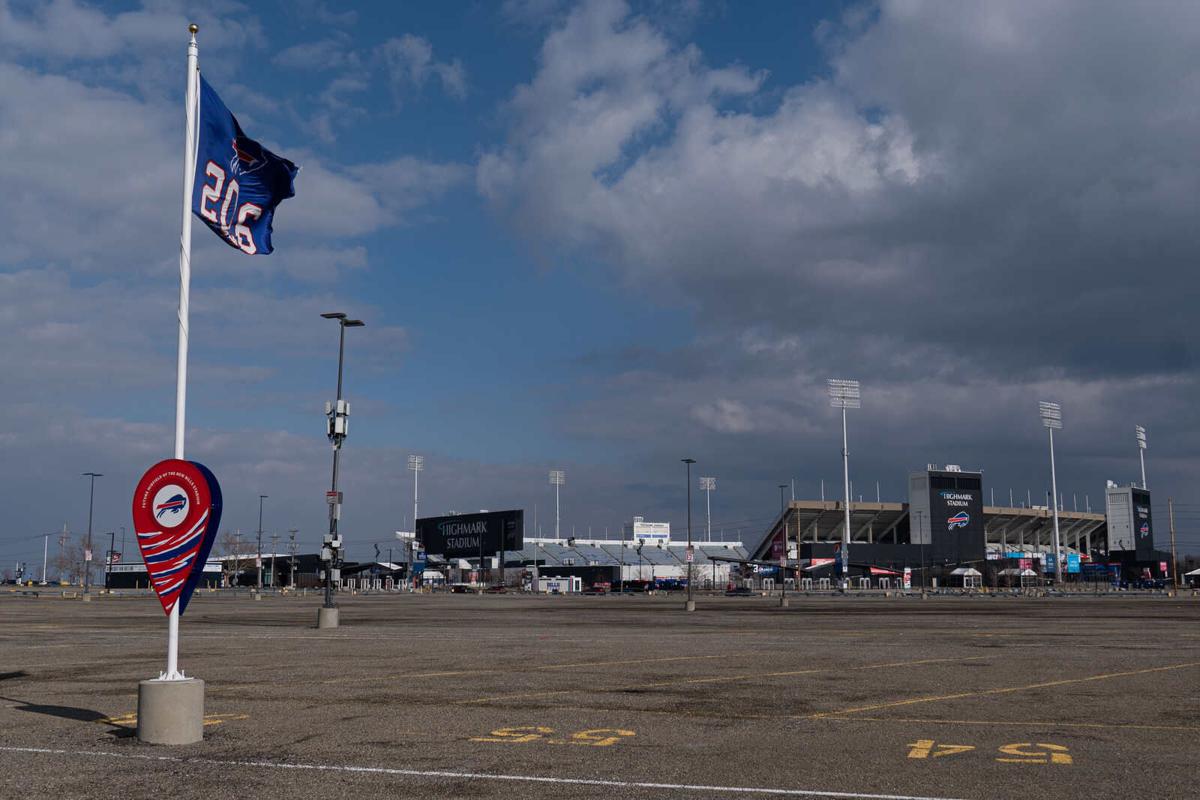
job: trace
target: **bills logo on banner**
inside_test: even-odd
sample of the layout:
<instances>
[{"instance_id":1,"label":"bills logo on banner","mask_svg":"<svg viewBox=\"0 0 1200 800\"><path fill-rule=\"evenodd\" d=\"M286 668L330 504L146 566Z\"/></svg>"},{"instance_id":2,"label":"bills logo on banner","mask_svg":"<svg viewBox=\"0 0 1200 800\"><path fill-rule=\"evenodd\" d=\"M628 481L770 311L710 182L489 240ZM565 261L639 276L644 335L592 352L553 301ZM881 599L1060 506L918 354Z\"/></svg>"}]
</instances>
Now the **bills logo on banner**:
<instances>
[{"instance_id":1,"label":"bills logo on banner","mask_svg":"<svg viewBox=\"0 0 1200 800\"><path fill-rule=\"evenodd\" d=\"M969 514L966 512L959 512L948 518L947 522L948 530L952 530L956 528L961 528L965 527L969 524L970 520Z\"/></svg>"},{"instance_id":2,"label":"bills logo on banner","mask_svg":"<svg viewBox=\"0 0 1200 800\"><path fill-rule=\"evenodd\" d=\"M214 474L198 462L170 459L155 464L143 475L135 491L132 510L137 541L153 587L166 613L170 613L177 604L181 615L202 575L205 563L214 542L221 515L221 491Z\"/></svg>"},{"instance_id":3,"label":"bills logo on banner","mask_svg":"<svg viewBox=\"0 0 1200 800\"><path fill-rule=\"evenodd\" d=\"M238 122L209 84L200 77L197 156L192 196L192 211L229 245L251 255L272 253L271 237L274 209L283 200L294 196L293 180L299 169L291 162L273 153L245 135Z\"/></svg>"}]
</instances>

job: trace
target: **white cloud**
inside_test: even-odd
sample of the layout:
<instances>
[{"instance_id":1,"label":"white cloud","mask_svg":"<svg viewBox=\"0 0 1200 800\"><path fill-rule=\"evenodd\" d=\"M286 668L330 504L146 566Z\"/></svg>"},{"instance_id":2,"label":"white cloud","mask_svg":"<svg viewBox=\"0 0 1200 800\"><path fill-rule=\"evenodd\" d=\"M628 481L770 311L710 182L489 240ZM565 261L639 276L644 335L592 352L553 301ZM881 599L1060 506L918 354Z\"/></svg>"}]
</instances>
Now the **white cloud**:
<instances>
[{"instance_id":1,"label":"white cloud","mask_svg":"<svg viewBox=\"0 0 1200 800\"><path fill-rule=\"evenodd\" d=\"M391 81L398 94L409 88L422 89L430 78L436 78L445 92L451 96L462 100L467 94L466 72L460 60L436 61L433 57L433 46L427 39L410 34L405 34L388 40L379 46L378 52L388 70Z\"/></svg>"}]
</instances>

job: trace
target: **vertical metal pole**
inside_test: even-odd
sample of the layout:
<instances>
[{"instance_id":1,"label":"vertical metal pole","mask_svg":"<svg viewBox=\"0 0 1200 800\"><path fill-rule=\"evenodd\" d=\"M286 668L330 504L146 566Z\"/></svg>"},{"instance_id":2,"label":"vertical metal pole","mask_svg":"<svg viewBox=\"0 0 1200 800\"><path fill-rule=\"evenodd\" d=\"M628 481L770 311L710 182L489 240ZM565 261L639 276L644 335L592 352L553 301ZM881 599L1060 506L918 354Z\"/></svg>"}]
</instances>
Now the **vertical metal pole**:
<instances>
[{"instance_id":1,"label":"vertical metal pole","mask_svg":"<svg viewBox=\"0 0 1200 800\"><path fill-rule=\"evenodd\" d=\"M176 410L174 458L183 460L185 452L187 366L189 336L190 259L191 243L191 201L197 151L198 86L199 82L198 62L197 27L193 25L189 28L191 35L188 47L186 80L185 143L182 189L182 220L179 263L180 283L178 320ZM168 652L166 672L161 677L166 680L184 679L178 668L178 644L179 608L176 602L168 616Z\"/></svg>"},{"instance_id":2,"label":"vertical metal pole","mask_svg":"<svg viewBox=\"0 0 1200 800\"><path fill-rule=\"evenodd\" d=\"M692 549L691 490L690 473L691 461L686 461L687 487L687 543L688 551L687 574L688 581L687 590L687 599L689 603L693 601L693 565L694 555Z\"/></svg>"},{"instance_id":3,"label":"vertical metal pole","mask_svg":"<svg viewBox=\"0 0 1200 800\"><path fill-rule=\"evenodd\" d=\"M106 592L110 590L110 582L111 560L115 545L115 531L110 532L110 549L106 557L105 564L105 588Z\"/></svg>"},{"instance_id":4,"label":"vertical metal pole","mask_svg":"<svg viewBox=\"0 0 1200 800\"><path fill-rule=\"evenodd\" d=\"M93 473L90 477L89 512L87 537L84 558L84 584L83 588L84 594L88 594L90 589L90 578L92 547L92 527L93 521L94 487L95 476Z\"/></svg>"},{"instance_id":5,"label":"vertical metal pole","mask_svg":"<svg viewBox=\"0 0 1200 800\"><path fill-rule=\"evenodd\" d=\"M850 506L850 486L848 474L848 447L847 424L847 413L844 403L842 407L844 487L844 526L842 546L842 568L843 572L842 579L843 589L849 588L849 581L851 521Z\"/></svg>"},{"instance_id":6,"label":"vertical metal pole","mask_svg":"<svg viewBox=\"0 0 1200 800\"><path fill-rule=\"evenodd\" d=\"M419 508L419 469L414 469L414 489L413 504L414 510L413 514L414 518L413 531L415 536L417 528L417 523Z\"/></svg>"},{"instance_id":7,"label":"vertical metal pole","mask_svg":"<svg viewBox=\"0 0 1200 800\"><path fill-rule=\"evenodd\" d=\"M1178 564L1176 552L1175 522L1173 500L1172 498L1168 498L1169 523L1169 527L1171 547L1171 570L1172 586L1177 590L1180 586L1178 575Z\"/></svg>"},{"instance_id":8,"label":"vertical metal pole","mask_svg":"<svg viewBox=\"0 0 1200 800\"><path fill-rule=\"evenodd\" d=\"M559 489L560 485L557 481L555 484L556 504L555 535L556 541L560 540L560 517L559 494Z\"/></svg>"},{"instance_id":9,"label":"vertical metal pole","mask_svg":"<svg viewBox=\"0 0 1200 800\"><path fill-rule=\"evenodd\" d=\"M47 584L48 547L48 539L50 534L44 534L44 547L43 570L43 575L41 583L44 585Z\"/></svg>"},{"instance_id":10,"label":"vertical metal pole","mask_svg":"<svg viewBox=\"0 0 1200 800\"><path fill-rule=\"evenodd\" d=\"M338 550L332 548L333 543L337 541L338 525L337 512L341 511L334 504L331 508L329 530L331 543L331 556L325 568L324 608L336 608L333 598L333 569L340 562L337 556ZM345 326L344 319L339 319L339 345L337 391L334 409L335 421L337 416L342 395ZM333 445L333 459L331 487L335 504L337 487L340 459L341 437L335 437Z\"/></svg>"},{"instance_id":11,"label":"vertical metal pole","mask_svg":"<svg viewBox=\"0 0 1200 800\"><path fill-rule=\"evenodd\" d=\"M257 533L257 572L256 587L260 592L263 588L262 543L262 538L263 504L264 496L260 496L260 500L259 521Z\"/></svg>"},{"instance_id":12,"label":"vertical metal pole","mask_svg":"<svg viewBox=\"0 0 1200 800\"><path fill-rule=\"evenodd\" d=\"M1144 449L1139 448L1139 458L1141 467L1142 487L1144 491L1147 487L1144 458Z\"/></svg>"},{"instance_id":13,"label":"vertical metal pole","mask_svg":"<svg viewBox=\"0 0 1200 800\"><path fill-rule=\"evenodd\" d=\"M1058 512L1056 476L1053 437L1053 428L1048 428L1049 434L1052 487L1051 492L1051 504L1053 508L1053 545L1055 557L1055 576L1056 584L1061 587L1063 581L1062 564L1062 555L1060 547L1059 516Z\"/></svg>"}]
</instances>

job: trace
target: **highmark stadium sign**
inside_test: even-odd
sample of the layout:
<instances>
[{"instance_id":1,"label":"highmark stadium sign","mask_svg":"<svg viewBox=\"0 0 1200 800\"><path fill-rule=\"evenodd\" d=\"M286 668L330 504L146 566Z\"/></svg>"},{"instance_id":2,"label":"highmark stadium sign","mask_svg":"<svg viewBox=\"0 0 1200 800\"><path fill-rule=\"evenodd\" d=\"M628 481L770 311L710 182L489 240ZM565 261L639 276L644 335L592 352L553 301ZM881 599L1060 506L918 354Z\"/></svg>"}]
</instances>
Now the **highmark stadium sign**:
<instances>
[{"instance_id":1,"label":"highmark stadium sign","mask_svg":"<svg viewBox=\"0 0 1200 800\"><path fill-rule=\"evenodd\" d=\"M509 510L419 519L417 523L416 537L428 553L451 558L464 558L494 555L498 552L520 550L523 546L523 510Z\"/></svg>"}]
</instances>

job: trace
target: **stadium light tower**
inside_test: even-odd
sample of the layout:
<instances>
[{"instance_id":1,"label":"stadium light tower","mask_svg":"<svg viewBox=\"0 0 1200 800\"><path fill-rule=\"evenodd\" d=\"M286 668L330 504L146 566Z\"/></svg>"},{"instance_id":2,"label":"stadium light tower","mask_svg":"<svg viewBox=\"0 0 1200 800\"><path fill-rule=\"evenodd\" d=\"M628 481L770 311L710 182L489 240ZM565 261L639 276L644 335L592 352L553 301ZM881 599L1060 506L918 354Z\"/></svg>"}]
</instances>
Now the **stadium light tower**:
<instances>
[{"instance_id":1,"label":"stadium light tower","mask_svg":"<svg viewBox=\"0 0 1200 800\"><path fill-rule=\"evenodd\" d=\"M408 469L413 472L413 504L414 508L413 517L413 533L415 534L417 529L416 522L418 518L419 502L419 474L423 469L424 458L420 455L408 455Z\"/></svg>"},{"instance_id":2,"label":"stadium light tower","mask_svg":"<svg viewBox=\"0 0 1200 800\"><path fill-rule=\"evenodd\" d=\"M842 545L842 589L848 588L849 582L850 538L850 485L848 471L847 409L861 409L861 397L859 380L828 379L828 390L832 407L841 408L842 418L843 446L842 450L844 477L844 527Z\"/></svg>"},{"instance_id":3,"label":"stadium light tower","mask_svg":"<svg viewBox=\"0 0 1200 800\"><path fill-rule=\"evenodd\" d=\"M1038 406L1043 425L1048 430L1049 436L1050 461L1052 485L1051 490L1052 495L1050 504L1053 510L1053 546L1055 557L1055 575L1056 585L1061 587L1063 579L1062 566L1062 554L1060 548L1059 518L1058 513L1058 499L1054 453L1054 443L1053 430L1062 428L1061 406L1057 403L1041 401Z\"/></svg>"},{"instance_id":4,"label":"stadium light tower","mask_svg":"<svg viewBox=\"0 0 1200 800\"><path fill-rule=\"evenodd\" d=\"M716 486L716 481L715 477L700 477L699 482L699 488L706 493L706 529L707 541L711 542L711 492L715 490Z\"/></svg>"},{"instance_id":5,"label":"stadium light tower","mask_svg":"<svg viewBox=\"0 0 1200 800\"><path fill-rule=\"evenodd\" d=\"M1147 447L1147 440L1146 431L1144 427L1140 425L1135 425L1135 435L1139 451L1139 456L1141 468L1142 486L1143 491L1147 489L1146 475L1144 457L1144 453Z\"/></svg>"},{"instance_id":6,"label":"stadium light tower","mask_svg":"<svg viewBox=\"0 0 1200 800\"><path fill-rule=\"evenodd\" d=\"M560 511L559 498L560 488L565 482L565 471L561 470L551 470L549 473L549 482L555 486L556 509L555 532L555 539L560 540Z\"/></svg>"}]
</instances>

